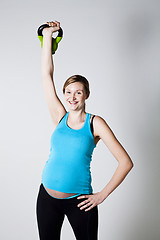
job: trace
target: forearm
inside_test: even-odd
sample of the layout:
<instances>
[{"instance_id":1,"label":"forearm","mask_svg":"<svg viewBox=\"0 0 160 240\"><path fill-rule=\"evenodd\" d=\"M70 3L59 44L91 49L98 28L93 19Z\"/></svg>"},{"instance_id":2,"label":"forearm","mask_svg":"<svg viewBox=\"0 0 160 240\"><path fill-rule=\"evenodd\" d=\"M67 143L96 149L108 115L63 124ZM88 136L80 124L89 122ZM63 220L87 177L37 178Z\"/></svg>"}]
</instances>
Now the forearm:
<instances>
[{"instance_id":1,"label":"forearm","mask_svg":"<svg viewBox=\"0 0 160 240\"><path fill-rule=\"evenodd\" d=\"M48 75L52 75L53 77L53 70L54 70L52 54L52 36L51 34L47 34L43 36L43 40L42 57L42 76Z\"/></svg>"},{"instance_id":2,"label":"forearm","mask_svg":"<svg viewBox=\"0 0 160 240\"><path fill-rule=\"evenodd\" d=\"M119 163L119 164L114 174L111 179L106 186L102 189L100 193L102 194L102 198L105 199L116 189L125 178L129 172L132 168L133 167L133 163L127 164L129 163Z\"/></svg>"}]
</instances>

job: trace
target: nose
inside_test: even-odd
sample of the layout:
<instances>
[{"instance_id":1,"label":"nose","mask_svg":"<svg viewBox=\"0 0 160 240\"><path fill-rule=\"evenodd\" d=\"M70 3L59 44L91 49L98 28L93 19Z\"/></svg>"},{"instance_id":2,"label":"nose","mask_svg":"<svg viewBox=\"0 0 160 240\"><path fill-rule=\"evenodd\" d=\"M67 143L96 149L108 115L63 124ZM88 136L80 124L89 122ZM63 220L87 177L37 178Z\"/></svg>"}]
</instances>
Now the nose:
<instances>
[{"instance_id":1,"label":"nose","mask_svg":"<svg viewBox=\"0 0 160 240\"><path fill-rule=\"evenodd\" d=\"M75 100L76 98L74 94L71 96L71 100Z\"/></svg>"}]
</instances>

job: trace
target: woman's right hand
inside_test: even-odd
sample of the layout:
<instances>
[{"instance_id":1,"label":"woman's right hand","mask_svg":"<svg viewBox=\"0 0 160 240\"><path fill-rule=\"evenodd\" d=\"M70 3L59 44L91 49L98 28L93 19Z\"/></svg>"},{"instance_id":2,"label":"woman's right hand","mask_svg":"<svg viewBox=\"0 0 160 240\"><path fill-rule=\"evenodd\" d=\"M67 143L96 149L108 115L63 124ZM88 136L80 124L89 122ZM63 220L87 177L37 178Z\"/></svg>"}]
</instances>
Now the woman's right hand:
<instances>
[{"instance_id":1,"label":"woman's right hand","mask_svg":"<svg viewBox=\"0 0 160 240\"><path fill-rule=\"evenodd\" d=\"M51 21L53 22L46 22L46 24L47 24L51 27L47 27L43 29L42 34L45 35L49 35L47 34L51 35L55 32L59 30L60 28L60 22L56 21L55 22Z\"/></svg>"}]
</instances>

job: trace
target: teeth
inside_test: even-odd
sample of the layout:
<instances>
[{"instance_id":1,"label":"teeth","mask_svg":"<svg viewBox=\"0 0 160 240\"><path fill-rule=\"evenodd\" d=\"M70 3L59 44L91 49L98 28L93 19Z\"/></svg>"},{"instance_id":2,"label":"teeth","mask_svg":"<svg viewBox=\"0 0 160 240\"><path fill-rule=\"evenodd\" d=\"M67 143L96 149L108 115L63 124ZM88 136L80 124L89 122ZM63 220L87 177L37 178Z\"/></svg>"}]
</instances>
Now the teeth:
<instances>
[{"instance_id":1,"label":"teeth","mask_svg":"<svg viewBox=\"0 0 160 240\"><path fill-rule=\"evenodd\" d=\"M78 103L76 102L69 102L72 103Z\"/></svg>"}]
</instances>

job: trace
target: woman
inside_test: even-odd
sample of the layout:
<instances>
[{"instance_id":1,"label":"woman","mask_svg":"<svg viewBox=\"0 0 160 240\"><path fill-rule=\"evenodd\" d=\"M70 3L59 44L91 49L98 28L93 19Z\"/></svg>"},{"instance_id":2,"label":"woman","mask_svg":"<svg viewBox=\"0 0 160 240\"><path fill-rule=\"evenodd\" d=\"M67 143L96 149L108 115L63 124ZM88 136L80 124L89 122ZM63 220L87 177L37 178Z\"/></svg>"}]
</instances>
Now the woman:
<instances>
[{"instance_id":1,"label":"woman","mask_svg":"<svg viewBox=\"0 0 160 240\"><path fill-rule=\"evenodd\" d=\"M63 92L69 111L67 112L65 108L57 96L53 79L53 74L52 43L52 34L60 29L60 23L56 21L46 23L51 27L43 29L42 67L42 77L44 90L48 106L51 116L54 128L51 138L51 145L49 158L45 165L42 175L42 181L39 190L36 208L39 236L41 240L56 240L60 239L61 229L65 215L66 215L73 230L76 239L81 240L98 240L98 205L104 201L118 185L122 182L133 166L133 162L127 153L118 141L110 128L102 117L93 115L85 111L85 100L90 96L89 83L85 77L78 75L72 76L66 80L63 88ZM100 192L94 193L91 184L90 163L92 159L92 153L97 144L100 139L104 142L119 163L117 168L113 176L107 185Z\"/></svg>"}]
</instances>

